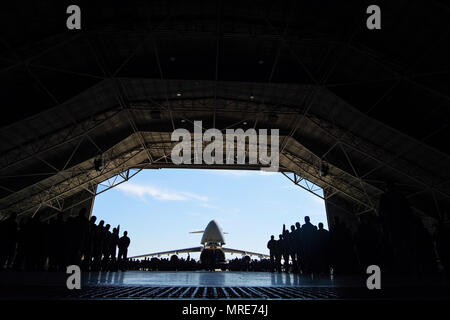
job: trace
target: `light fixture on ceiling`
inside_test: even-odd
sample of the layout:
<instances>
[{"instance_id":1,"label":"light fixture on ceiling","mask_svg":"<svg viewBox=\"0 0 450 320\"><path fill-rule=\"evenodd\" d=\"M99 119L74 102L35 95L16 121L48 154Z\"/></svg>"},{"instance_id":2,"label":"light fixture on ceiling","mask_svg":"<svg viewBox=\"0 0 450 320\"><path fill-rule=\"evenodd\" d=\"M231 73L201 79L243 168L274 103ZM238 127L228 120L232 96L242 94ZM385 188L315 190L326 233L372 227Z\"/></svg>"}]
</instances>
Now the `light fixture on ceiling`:
<instances>
[{"instance_id":1,"label":"light fixture on ceiling","mask_svg":"<svg viewBox=\"0 0 450 320\"><path fill-rule=\"evenodd\" d=\"M252 100L254 99L254 95L252 94L248 97Z\"/></svg>"},{"instance_id":2,"label":"light fixture on ceiling","mask_svg":"<svg viewBox=\"0 0 450 320\"><path fill-rule=\"evenodd\" d=\"M328 166L325 162L321 162L319 173L320 176L323 177L327 176L329 171L329 167Z\"/></svg>"},{"instance_id":3,"label":"light fixture on ceiling","mask_svg":"<svg viewBox=\"0 0 450 320\"><path fill-rule=\"evenodd\" d=\"M181 92L177 92L176 95L178 97L182 96L182 93Z\"/></svg>"},{"instance_id":4,"label":"light fixture on ceiling","mask_svg":"<svg viewBox=\"0 0 450 320\"><path fill-rule=\"evenodd\" d=\"M102 158L96 158L94 161L94 167L96 171L102 171L104 167Z\"/></svg>"}]
</instances>

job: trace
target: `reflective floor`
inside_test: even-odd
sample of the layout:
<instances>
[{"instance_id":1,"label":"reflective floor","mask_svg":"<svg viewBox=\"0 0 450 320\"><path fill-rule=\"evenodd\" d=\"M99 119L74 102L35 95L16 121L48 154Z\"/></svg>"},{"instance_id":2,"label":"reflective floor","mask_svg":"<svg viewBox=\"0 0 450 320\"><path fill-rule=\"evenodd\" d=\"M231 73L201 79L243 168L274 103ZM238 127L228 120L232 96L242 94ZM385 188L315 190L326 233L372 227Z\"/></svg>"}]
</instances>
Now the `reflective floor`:
<instances>
[{"instance_id":1,"label":"reflective floor","mask_svg":"<svg viewBox=\"0 0 450 320\"><path fill-rule=\"evenodd\" d=\"M199 271L195 272L173 271L158 271L93 272L82 274L81 284L81 290L68 290L66 284L69 275L65 273L43 272L22 272L2 271L0 275L0 300L23 299L178 299L339 299L349 300L358 299L450 299L450 283L448 276L420 277L411 278L382 276L382 290L368 290L366 284L367 276L363 275L358 276L316 277L281 273L259 272Z\"/></svg>"},{"instance_id":2,"label":"reflective floor","mask_svg":"<svg viewBox=\"0 0 450 320\"><path fill-rule=\"evenodd\" d=\"M218 271L215 272L203 271L190 272L178 271L171 272L167 271L127 271L123 272L90 273L85 280L88 285L140 285L163 286L266 286L289 286L312 287L356 286L360 286L365 285L365 280L357 277L347 277L335 280L325 276L313 278L309 277L283 273L255 272L240 272Z\"/></svg>"},{"instance_id":3,"label":"reflective floor","mask_svg":"<svg viewBox=\"0 0 450 320\"><path fill-rule=\"evenodd\" d=\"M298 287L366 287L367 276L363 275L355 276L337 276L333 278L329 276L314 277L301 275L281 273L259 272L215 271L216 272L204 271L119 271L117 272L94 272L82 274L82 284L92 286L100 285L117 286L217 286L228 287L235 286ZM0 275L0 285L36 285L65 286L68 275L62 272L22 272L2 271ZM400 286L404 287L411 286L450 286L450 280L448 276L432 276L410 278L382 275L382 286Z\"/></svg>"}]
</instances>

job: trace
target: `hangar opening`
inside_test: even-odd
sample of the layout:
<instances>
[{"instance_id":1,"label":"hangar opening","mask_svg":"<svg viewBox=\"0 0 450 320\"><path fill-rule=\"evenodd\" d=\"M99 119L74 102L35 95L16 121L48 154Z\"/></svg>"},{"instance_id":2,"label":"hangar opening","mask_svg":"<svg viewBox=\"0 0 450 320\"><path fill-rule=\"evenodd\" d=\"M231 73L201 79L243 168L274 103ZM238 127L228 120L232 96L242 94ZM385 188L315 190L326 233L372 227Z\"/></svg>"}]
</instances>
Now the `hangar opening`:
<instances>
[{"instance_id":1,"label":"hangar opening","mask_svg":"<svg viewBox=\"0 0 450 320\"><path fill-rule=\"evenodd\" d=\"M128 257L141 256L148 253L166 251L166 254L155 255L147 255L147 258L156 257L170 259L172 254L185 258L189 257L198 260L200 256L200 251L187 251L182 254L181 248L198 247L202 238L202 233L196 230L204 231L210 220L215 220L224 232L226 247L241 249L242 252L226 253L226 260L242 257L248 251L269 255L267 244L272 234L278 239L285 223L287 230L299 220L303 225L305 216L310 216L312 224L317 226L321 221L328 230L324 201L320 197L321 189L308 183L313 191L308 192L290 182L281 173L260 171L163 169L161 170L145 170L127 183L121 184L109 192L96 197L92 212L97 218L97 224L101 219L115 227L120 226L120 230L127 230L133 244L128 251ZM252 259L259 259L259 255L251 255Z\"/></svg>"}]
</instances>

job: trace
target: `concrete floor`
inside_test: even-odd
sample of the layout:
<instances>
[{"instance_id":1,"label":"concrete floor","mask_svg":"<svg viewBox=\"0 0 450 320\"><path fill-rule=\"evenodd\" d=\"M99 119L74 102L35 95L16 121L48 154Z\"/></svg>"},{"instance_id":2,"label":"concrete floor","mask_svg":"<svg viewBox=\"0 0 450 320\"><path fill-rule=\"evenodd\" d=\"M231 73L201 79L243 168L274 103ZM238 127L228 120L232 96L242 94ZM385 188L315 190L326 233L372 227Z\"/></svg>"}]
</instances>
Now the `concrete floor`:
<instances>
[{"instance_id":1,"label":"concrete floor","mask_svg":"<svg viewBox=\"0 0 450 320\"><path fill-rule=\"evenodd\" d=\"M214 272L204 271L180 271L176 272L164 271L125 271L127 272L90 273L85 281L89 285L140 285L163 286L265 286L263 287L276 286L323 287L346 286L352 286L365 285L365 282L360 282L363 280L356 277L334 280L329 277L323 277L312 279L309 277L283 273L255 272L218 271Z\"/></svg>"},{"instance_id":2,"label":"concrete floor","mask_svg":"<svg viewBox=\"0 0 450 320\"><path fill-rule=\"evenodd\" d=\"M0 275L0 300L53 299L158 299L193 298L197 299L214 298L247 298L264 299L268 298L319 299L342 299L346 300L359 299L450 299L450 281L446 276L406 278L382 276L382 290L368 290L366 286L366 276L342 276L333 278L327 277L313 278L300 275L264 272L239 272L219 271L215 272L201 271L192 272L148 271L102 272L83 273L81 290L67 290L66 281L69 275L64 273L44 272L22 272L2 271Z\"/></svg>"},{"instance_id":3,"label":"concrete floor","mask_svg":"<svg viewBox=\"0 0 450 320\"><path fill-rule=\"evenodd\" d=\"M262 272L211 271L127 271L123 272L119 271L117 272L91 272L82 274L82 285L97 286L95 285L132 286L140 285L147 286L263 286L267 287L272 286L320 287L351 286L360 286L365 285L365 280L360 277L345 277L334 279L325 276L313 278L294 274ZM7 285L25 285L54 286L65 285L68 275L61 272L0 272L0 284Z\"/></svg>"},{"instance_id":4,"label":"concrete floor","mask_svg":"<svg viewBox=\"0 0 450 320\"><path fill-rule=\"evenodd\" d=\"M218 271L213 272L205 271L119 271L117 272L91 272L82 274L82 284L92 286L200 286L213 286L230 287L235 286L284 287L366 287L367 276L363 275L357 276L339 276L332 278L328 276L314 277L282 273L258 272ZM24 272L2 271L0 275L0 285L16 285L65 286L68 275L64 273L46 272ZM450 287L450 278L443 276L407 278L398 276L397 277L382 275L382 286L399 286L403 287L414 286L445 286Z\"/></svg>"}]
</instances>

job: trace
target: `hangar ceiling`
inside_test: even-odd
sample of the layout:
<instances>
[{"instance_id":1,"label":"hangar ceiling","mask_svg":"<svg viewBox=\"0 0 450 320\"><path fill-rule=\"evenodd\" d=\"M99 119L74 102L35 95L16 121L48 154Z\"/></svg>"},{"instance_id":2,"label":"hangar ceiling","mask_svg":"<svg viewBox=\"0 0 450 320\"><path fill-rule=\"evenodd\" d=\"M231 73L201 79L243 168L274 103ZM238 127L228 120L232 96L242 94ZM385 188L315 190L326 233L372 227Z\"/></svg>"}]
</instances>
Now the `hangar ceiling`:
<instances>
[{"instance_id":1,"label":"hangar ceiling","mask_svg":"<svg viewBox=\"0 0 450 320\"><path fill-rule=\"evenodd\" d=\"M306 4L301 1L266 2L258 8L241 1L232 2L139 2L134 6L105 8L81 5L83 16L87 17L81 31L69 32L65 28L64 4L44 1L35 8L33 16L22 16L18 21L12 13L0 20L9 24L0 41L0 101L5 112L1 119L0 172L0 215L4 217L13 212L25 217L43 208L65 211L109 188L98 184L113 179L126 180L142 169L181 167L172 164L170 134L176 128L193 129L193 121L202 120L204 128L280 128L280 170L297 182L308 181L324 189L324 195L328 203L349 203L352 215L376 211L378 198L386 181L395 181L420 215L443 217L450 207L449 117L450 100L449 89L449 33L438 27L450 21L450 10L441 1L427 2L398 1L383 5L383 30L374 35L365 29L364 6L360 1L324 6L324 0ZM246 165L222 165L213 168L260 169ZM103 158L104 167L100 172L94 168L94 159ZM330 167L326 177L318 174L322 162ZM419 21L415 33L408 29L410 18ZM183 167L208 168L212 166L191 164Z\"/></svg>"}]
</instances>

